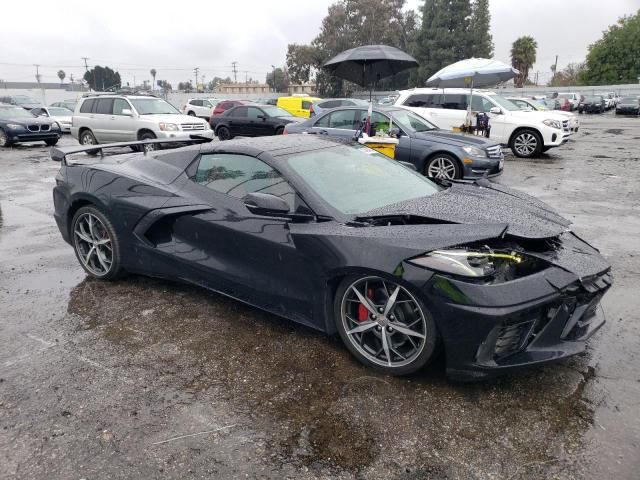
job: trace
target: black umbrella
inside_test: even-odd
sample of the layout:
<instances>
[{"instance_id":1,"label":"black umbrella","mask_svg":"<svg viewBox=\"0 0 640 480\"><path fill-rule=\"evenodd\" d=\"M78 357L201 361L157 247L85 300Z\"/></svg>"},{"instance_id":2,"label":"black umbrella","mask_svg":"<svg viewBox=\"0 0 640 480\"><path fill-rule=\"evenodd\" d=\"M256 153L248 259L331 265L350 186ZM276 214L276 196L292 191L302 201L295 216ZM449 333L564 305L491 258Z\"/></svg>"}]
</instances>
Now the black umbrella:
<instances>
[{"instance_id":1,"label":"black umbrella","mask_svg":"<svg viewBox=\"0 0 640 480\"><path fill-rule=\"evenodd\" d=\"M394 47L383 45L368 45L347 50L340 53L323 65L324 69L335 76L352 82L364 87L369 86L371 91L375 83L382 78L388 77L409 68L418 67L418 62L408 54Z\"/></svg>"}]
</instances>

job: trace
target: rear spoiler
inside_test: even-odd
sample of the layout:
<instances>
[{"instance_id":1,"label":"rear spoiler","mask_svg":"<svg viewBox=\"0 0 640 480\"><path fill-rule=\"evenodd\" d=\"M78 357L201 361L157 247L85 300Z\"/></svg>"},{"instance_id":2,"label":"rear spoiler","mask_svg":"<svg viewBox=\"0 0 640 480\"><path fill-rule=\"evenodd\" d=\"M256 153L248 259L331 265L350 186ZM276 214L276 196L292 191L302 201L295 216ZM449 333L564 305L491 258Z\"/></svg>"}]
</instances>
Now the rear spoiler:
<instances>
[{"instance_id":1,"label":"rear spoiler","mask_svg":"<svg viewBox=\"0 0 640 480\"><path fill-rule=\"evenodd\" d=\"M151 144L166 144L183 143L187 145L192 144L206 143L212 141L212 138L196 135L190 135L189 139L154 139L137 141L90 145L92 146L83 145L75 147L64 147L60 148L52 147L50 150L50 156L53 161L61 162L65 166L68 164L66 160L67 155L91 151L99 152L100 156L104 157L104 149L128 147L133 146L141 146ZM145 156L148 153L144 151Z\"/></svg>"}]
</instances>

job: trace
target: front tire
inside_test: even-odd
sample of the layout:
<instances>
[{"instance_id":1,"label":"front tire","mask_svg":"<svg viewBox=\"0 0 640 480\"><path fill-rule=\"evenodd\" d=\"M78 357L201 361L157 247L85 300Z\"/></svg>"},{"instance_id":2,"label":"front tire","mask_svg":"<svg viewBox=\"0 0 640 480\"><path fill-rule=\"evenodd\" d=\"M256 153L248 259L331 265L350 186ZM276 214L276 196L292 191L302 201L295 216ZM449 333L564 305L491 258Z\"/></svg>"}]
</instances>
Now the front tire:
<instances>
[{"instance_id":1,"label":"front tire","mask_svg":"<svg viewBox=\"0 0 640 480\"><path fill-rule=\"evenodd\" d=\"M392 375L406 375L416 372L425 366L434 354L438 338L436 325L423 302L406 287L388 279L373 275L347 276L341 283L337 290L334 302L334 316L338 333L348 350L364 365Z\"/></svg>"},{"instance_id":2,"label":"front tire","mask_svg":"<svg viewBox=\"0 0 640 480\"><path fill-rule=\"evenodd\" d=\"M275 135L283 135L284 129L284 127L278 127L275 131Z\"/></svg>"},{"instance_id":3,"label":"front tire","mask_svg":"<svg viewBox=\"0 0 640 480\"><path fill-rule=\"evenodd\" d=\"M71 235L76 257L87 274L95 278L106 280L112 280L118 277L122 272L119 240L111 222L102 212L93 206L86 206L79 209L73 217Z\"/></svg>"},{"instance_id":4,"label":"front tire","mask_svg":"<svg viewBox=\"0 0 640 480\"><path fill-rule=\"evenodd\" d=\"M226 126L220 126L217 131L217 135L220 141L230 140L232 137L230 131Z\"/></svg>"},{"instance_id":5,"label":"front tire","mask_svg":"<svg viewBox=\"0 0 640 480\"><path fill-rule=\"evenodd\" d=\"M12 143L4 130L0 129L0 147L10 147Z\"/></svg>"},{"instance_id":6,"label":"front tire","mask_svg":"<svg viewBox=\"0 0 640 480\"><path fill-rule=\"evenodd\" d=\"M524 158L530 158L539 155L544 146L540 134L534 130L528 129L524 129L512 136L509 146L512 151L517 157Z\"/></svg>"},{"instance_id":7,"label":"front tire","mask_svg":"<svg viewBox=\"0 0 640 480\"><path fill-rule=\"evenodd\" d=\"M428 160L424 172L425 176L432 178L447 179L460 179L462 176L462 172L457 160L451 155L444 153L439 153Z\"/></svg>"},{"instance_id":8,"label":"front tire","mask_svg":"<svg viewBox=\"0 0 640 480\"><path fill-rule=\"evenodd\" d=\"M54 146L58 143L58 139L47 139L49 140L45 140L45 144L48 146Z\"/></svg>"},{"instance_id":9,"label":"front tire","mask_svg":"<svg viewBox=\"0 0 640 480\"><path fill-rule=\"evenodd\" d=\"M194 117L196 116L195 112L191 111L189 111L188 114L190 116L194 116Z\"/></svg>"}]
</instances>

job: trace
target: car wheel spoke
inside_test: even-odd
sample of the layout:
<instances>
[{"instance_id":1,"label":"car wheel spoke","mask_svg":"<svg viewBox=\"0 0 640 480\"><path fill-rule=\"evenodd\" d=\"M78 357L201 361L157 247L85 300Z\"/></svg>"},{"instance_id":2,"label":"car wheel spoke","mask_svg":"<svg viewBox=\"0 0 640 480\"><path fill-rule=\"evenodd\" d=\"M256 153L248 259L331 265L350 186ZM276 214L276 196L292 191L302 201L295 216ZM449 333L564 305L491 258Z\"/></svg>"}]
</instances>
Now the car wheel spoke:
<instances>
[{"instance_id":1,"label":"car wheel spoke","mask_svg":"<svg viewBox=\"0 0 640 480\"><path fill-rule=\"evenodd\" d=\"M81 233L80 229L75 229L74 232L79 238L85 242L90 243L92 242L92 240L82 232Z\"/></svg>"},{"instance_id":2,"label":"car wheel spoke","mask_svg":"<svg viewBox=\"0 0 640 480\"><path fill-rule=\"evenodd\" d=\"M386 317L391 311L395 305L400 289L400 286L396 286L395 290L393 292L389 298L384 308L384 313L382 314Z\"/></svg>"},{"instance_id":3,"label":"car wheel spoke","mask_svg":"<svg viewBox=\"0 0 640 480\"><path fill-rule=\"evenodd\" d=\"M395 330L408 336L411 336L423 339L425 339L425 335L400 325L396 324L392 324Z\"/></svg>"},{"instance_id":4,"label":"car wheel spoke","mask_svg":"<svg viewBox=\"0 0 640 480\"><path fill-rule=\"evenodd\" d=\"M361 333L369 330L373 328L377 325L377 322L366 322L346 332L347 334L352 335L356 333Z\"/></svg>"},{"instance_id":5,"label":"car wheel spoke","mask_svg":"<svg viewBox=\"0 0 640 480\"><path fill-rule=\"evenodd\" d=\"M386 329L383 329L381 334L383 350L387 359L387 364L388 366L392 366L391 360L391 355L389 346L389 342L388 335Z\"/></svg>"},{"instance_id":6,"label":"car wheel spoke","mask_svg":"<svg viewBox=\"0 0 640 480\"><path fill-rule=\"evenodd\" d=\"M363 306L373 315L377 315L378 313L375 307L370 301L367 297L363 296L356 288L352 286L351 288L358 298Z\"/></svg>"}]
</instances>

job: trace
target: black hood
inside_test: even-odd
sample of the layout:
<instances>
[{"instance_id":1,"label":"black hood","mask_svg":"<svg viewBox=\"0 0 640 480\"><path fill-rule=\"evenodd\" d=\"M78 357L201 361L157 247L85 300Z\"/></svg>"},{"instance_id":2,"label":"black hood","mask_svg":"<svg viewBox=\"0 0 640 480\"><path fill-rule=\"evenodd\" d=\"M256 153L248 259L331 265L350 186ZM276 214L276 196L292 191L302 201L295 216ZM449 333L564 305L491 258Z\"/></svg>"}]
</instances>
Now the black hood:
<instances>
[{"instance_id":1,"label":"black hood","mask_svg":"<svg viewBox=\"0 0 640 480\"><path fill-rule=\"evenodd\" d=\"M506 234L515 237L531 239L539 239L555 237L568 230L571 222L562 217L550 207L530 196L497 184L492 184L488 187L483 187L473 184L453 184L450 188L433 195L405 201L379 208L361 215L361 217L396 215L409 215L443 222L465 224L507 224Z\"/></svg>"},{"instance_id":2,"label":"black hood","mask_svg":"<svg viewBox=\"0 0 640 480\"><path fill-rule=\"evenodd\" d=\"M483 137L472 135L466 135L450 132L438 129L425 132L417 132L412 135L419 139L430 140L435 138L442 143L458 146L473 146L484 149L490 146L497 145L495 141L487 139Z\"/></svg>"}]
</instances>

